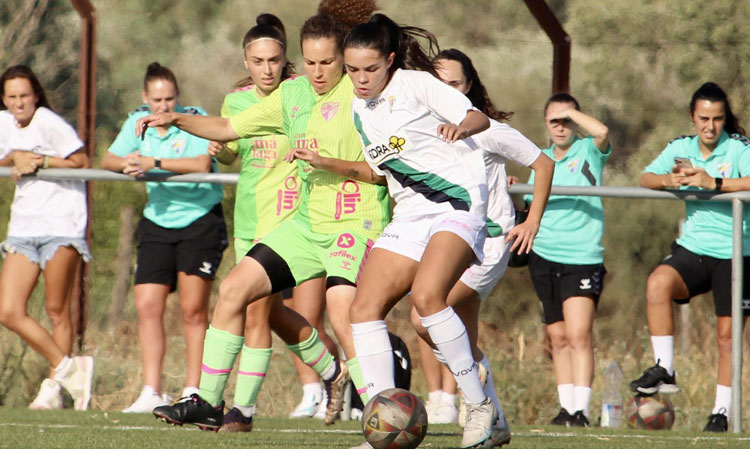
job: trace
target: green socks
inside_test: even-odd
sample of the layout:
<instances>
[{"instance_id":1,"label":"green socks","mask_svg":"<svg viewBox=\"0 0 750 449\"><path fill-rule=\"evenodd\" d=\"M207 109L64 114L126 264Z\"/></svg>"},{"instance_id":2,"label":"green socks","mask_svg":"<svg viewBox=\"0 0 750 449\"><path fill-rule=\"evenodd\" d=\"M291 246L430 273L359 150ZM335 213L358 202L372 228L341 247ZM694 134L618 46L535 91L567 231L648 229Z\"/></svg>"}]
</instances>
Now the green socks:
<instances>
[{"instance_id":1,"label":"green socks","mask_svg":"<svg viewBox=\"0 0 750 449\"><path fill-rule=\"evenodd\" d=\"M242 349L244 338L209 326L205 336L201 371L200 390L200 396L214 407L219 406L222 402L223 392L237 355Z\"/></svg>"},{"instance_id":2,"label":"green socks","mask_svg":"<svg viewBox=\"0 0 750 449\"><path fill-rule=\"evenodd\" d=\"M355 357L351 359L346 361L346 363L349 369L349 373L356 390L360 397L364 405L368 404L369 398L365 384L364 386L364 381L362 371L357 358Z\"/></svg>"},{"instance_id":3,"label":"green socks","mask_svg":"<svg viewBox=\"0 0 750 449\"><path fill-rule=\"evenodd\" d=\"M291 345L287 345L288 349L294 353L306 364L315 370L319 375L324 376L327 372L331 371L332 364L334 363L334 358L323 343L318 337L317 330L313 328L311 336L306 340L297 344Z\"/></svg>"},{"instance_id":4,"label":"green socks","mask_svg":"<svg viewBox=\"0 0 750 449\"><path fill-rule=\"evenodd\" d=\"M234 405L237 406L249 407L255 404L265 378L270 363L272 352L272 348L251 348L247 346L243 346L241 356L234 399Z\"/></svg>"}]
</instances>

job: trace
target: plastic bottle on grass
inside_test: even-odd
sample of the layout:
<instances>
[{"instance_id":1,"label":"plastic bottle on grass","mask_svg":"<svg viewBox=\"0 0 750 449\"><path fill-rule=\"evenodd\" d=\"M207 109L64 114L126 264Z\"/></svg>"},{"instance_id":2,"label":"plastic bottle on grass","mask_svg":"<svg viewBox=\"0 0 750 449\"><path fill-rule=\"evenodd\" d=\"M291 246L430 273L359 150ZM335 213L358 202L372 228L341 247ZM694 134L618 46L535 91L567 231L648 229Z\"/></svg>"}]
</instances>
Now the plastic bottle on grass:
<instances>
[{"instance_id":1,"label":"plastic bottle on grass","mask_svg":"<svg viewBox=\"0 0 750 449\"><path fill-rule=\"evenodd\" d=\"M621 425L622 403L622 398L620 390L623 379L623 374L616 361L612 360L605 370L604 375L604 391L602 397L601 427L619 428Z\"/></svg>"}]
</instances>

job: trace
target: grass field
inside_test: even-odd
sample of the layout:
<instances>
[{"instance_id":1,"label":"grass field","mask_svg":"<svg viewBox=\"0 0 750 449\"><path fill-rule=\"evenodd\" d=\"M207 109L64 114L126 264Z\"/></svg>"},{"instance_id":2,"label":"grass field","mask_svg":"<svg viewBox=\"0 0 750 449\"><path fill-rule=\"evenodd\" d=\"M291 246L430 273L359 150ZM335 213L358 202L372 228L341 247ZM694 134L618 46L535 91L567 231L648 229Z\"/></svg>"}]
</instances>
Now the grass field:
<instances>
[{"instance_id":1,"label":"grass field","mask_svg":"<svg viewBox=\"0 0 750 449\"><path fill-rule=\"evenodd\" d=\"M146 415L133 416L115 412L38 412L22 409L3 407L0 411L0 448L141 448L145 449L236 448L240 447L304 449L315 448L346 448L363 442L358 422L347 421L326 428L320 421L311 419L296 420L272 418L258 418L254 431L244 434L231 434L202 432L191 426L181 428L169 426ZM731 448L750 447L750 435L708 435L697 432L654 432L602 429L572 430L548 426L515 426L510 448L589 449L674 448ZM437 425L430 428L421 448L457 448L460 442L461 429L454 425Z\"/></svg>"}]
</instances>

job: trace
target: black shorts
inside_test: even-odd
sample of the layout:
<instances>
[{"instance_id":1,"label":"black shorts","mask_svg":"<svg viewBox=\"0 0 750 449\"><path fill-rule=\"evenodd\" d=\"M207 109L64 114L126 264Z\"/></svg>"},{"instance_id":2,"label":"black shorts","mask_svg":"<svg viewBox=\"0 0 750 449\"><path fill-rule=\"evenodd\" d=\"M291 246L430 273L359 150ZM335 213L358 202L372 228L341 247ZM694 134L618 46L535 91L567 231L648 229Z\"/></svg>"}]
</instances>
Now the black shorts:
<instances>
[{"instance_id":1,"label":"black shorts","mask_svg":"<svg viewBox=\"0 0 750 449\"><path fill-rule=\"evenodd\" d=\"M213 280L222 258L223 252L227 246L227 233L221 205L217 204L213 209L184 228L171 229L162 227L146 218L141 219L138 228L138 248L135 284L155 283L170 286L170 291L174 291L177 283L177 273L181 272Z\"/></svg>"},{"instance_id":2,"label":"black shorts","mask_svg":"<svg viewBox=\"0 0 750 449\"><path fill-rule=\"evenodd\" d=\"M592 297L596 308L601 293L606 270L603 264L583 265L563 264L549 261L541 257L532 251L529 256L529 270L534 288L542 304L542 323L550 324L564 320L562 303L568 298L579 296Z\"/></svg>"},{"instance_id":3,"label":"black shorts","mask_svg":"<svg viewBox=\"0 0 750 449\"><path fill-rule=\"evenodd\" d=\"M675 303L684 304L689 303L692 297L705 293L713 289L715 312L716 316L731 316L731 259L719 259L709 256L698 255L674 242L672 246L672 252L660 264L671 266L677 271L688 288L689 298L674 299ZM750 257L744 257L743 268L743 276L745 280L743 288L743 315L750 315L750 282L746 281L750 278Z\"/></svg>"}]
</instances>

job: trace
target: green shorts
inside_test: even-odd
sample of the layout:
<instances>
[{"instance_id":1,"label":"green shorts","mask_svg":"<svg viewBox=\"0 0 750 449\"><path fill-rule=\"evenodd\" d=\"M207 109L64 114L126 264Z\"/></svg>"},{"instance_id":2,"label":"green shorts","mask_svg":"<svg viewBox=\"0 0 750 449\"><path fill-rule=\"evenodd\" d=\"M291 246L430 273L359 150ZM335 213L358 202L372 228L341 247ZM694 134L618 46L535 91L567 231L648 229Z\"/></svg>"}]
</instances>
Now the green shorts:
<instances>
[{"instance_id":1,"label":"green shorts","mask_svg":"<svg viewBox=\"0 0 750 449\"><path fill-rule=\"evenodd\" d=\"M331 234L323 234L313 232L294 219L289 219L281 224L259 242L267 246L287 263L297 285L311 279L323 277L327 277L327 287L339 284L356 285L361 268L374 242L358 233L350 232L342 232Z\"/></svg>"},{"instance_id":2,"label":"green shorts","mask_svg":"<svg viewBox=\"0 0 750 449\"><path fill-rule=\"evenodd\" d=\"M252 248L256 241L252 240L245 239L234 237L235 263L237 264L247 255L248 251Z\"/></svg>"}]
</instances>

